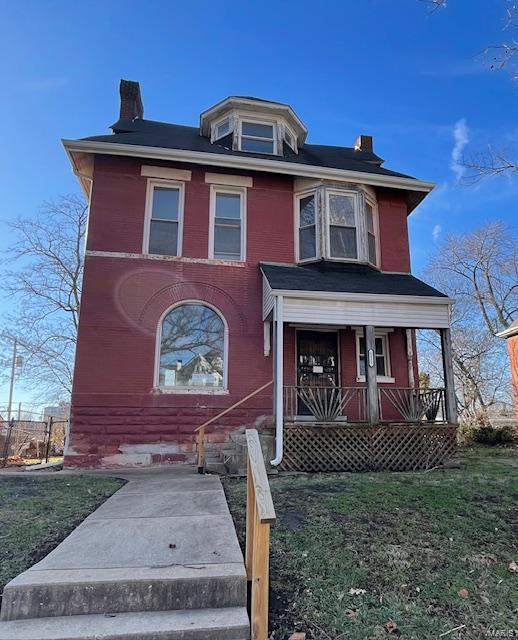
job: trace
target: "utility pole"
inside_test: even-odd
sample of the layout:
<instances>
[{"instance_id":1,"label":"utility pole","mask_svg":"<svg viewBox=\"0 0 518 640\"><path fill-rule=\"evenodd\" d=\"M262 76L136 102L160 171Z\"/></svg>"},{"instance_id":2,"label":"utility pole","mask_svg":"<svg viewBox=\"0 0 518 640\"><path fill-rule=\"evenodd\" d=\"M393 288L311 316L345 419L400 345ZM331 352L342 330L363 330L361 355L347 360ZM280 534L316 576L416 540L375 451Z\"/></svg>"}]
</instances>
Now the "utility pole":
<instances>
[{"instance_id":1,"label":"utility pole","mask_svg":"<svg viewBox=\"0 0 518 640\"><path fill-rule=\"evenodd\" d=\"M7 416L9 423L11 419L12 400L14 385L15 373L16 369L17 347L17 338L14 338L13 349L12 361L9 394L8 406L7 410L8 416Z\"/></svg>"}]
</instances>

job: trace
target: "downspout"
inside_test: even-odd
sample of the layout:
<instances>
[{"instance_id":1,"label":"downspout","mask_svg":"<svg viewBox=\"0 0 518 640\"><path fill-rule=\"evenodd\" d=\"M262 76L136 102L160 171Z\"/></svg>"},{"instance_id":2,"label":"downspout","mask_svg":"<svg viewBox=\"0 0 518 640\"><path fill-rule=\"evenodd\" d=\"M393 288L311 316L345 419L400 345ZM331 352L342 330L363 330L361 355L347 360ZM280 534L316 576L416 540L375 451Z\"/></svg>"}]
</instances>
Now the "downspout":
<instances>
[{"instance_id":1,"label":"downspout","mask_svg":"<svg viewBox=\"0 0 518 640\"><path fill-rule=\"evenodd\" d=\"M275 431L276 443L276 458L269 463L273 466L278 466L281 462L283 458L283 429L284 423L283 400L283 332L284 328L283 315L283 296L277 296L275 300L275 372L274 376L275 380L274 393Z\"/></svg>"}]
</instances>

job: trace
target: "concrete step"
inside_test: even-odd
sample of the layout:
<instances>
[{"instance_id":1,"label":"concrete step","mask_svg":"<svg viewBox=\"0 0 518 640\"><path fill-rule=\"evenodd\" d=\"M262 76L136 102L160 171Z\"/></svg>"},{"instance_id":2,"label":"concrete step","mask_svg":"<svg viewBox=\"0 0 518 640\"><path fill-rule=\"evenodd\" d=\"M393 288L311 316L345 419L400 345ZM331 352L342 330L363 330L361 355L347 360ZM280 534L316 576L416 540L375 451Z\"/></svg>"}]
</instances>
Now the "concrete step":
<instances>
[{"instance_id":1,"label":"concrete step","mask_svg":"<svg viewBox=\"0 0 518 640\"><path fill-rule=\"evenodd\" d=\"M129 568L52 570L29 570L19 575L4 588L0 620L10 620L124 612L151 611L163 611L189 609L240 607L246 605L246 576L242 563L208 564L201 563L150 568L137 567Z\"/></svg>"},{"instance_id":2,"label":"concrete step","mask_svg":"<svg viewBox=\"0 0 518 640\"><path fill-rule=\"evenodd\" d=\"M104 615L84 615L0 622L0 640L249 640L249 623L245 607L215 609L124 613Z\"/></svg>"}]
</instances>

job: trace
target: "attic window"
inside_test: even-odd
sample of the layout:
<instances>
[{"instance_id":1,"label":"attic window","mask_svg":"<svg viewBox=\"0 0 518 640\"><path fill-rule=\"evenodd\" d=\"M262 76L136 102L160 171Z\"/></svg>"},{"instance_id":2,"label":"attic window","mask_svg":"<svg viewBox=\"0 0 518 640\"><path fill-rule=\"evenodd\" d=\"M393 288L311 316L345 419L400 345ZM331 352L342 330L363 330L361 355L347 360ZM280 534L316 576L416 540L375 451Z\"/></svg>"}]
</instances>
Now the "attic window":
<instances>
[{"instance_id":1,"label":"attic window","mask_svg":"<svg viewBox=\"0 0 518 640\"><path fill-rule=\"evenodd\" d=\"M286 127L284 129L284 140L289 147L294 151L296 151L296 148L295 137L290 130Z\"/></svg>"},{"instance_id":2,"label":"attic window","mask_svg":"<svg viewBox=\"0 0 518 640\"><path fill-rule=\"evenodd\" d=\"M215 126L215 133L214 138L216 141L230 133L230 119L226 118Z\"/></svg>"},{"instance_id":3,"label":"attic window","mask_svg":"<svg viewBox=\"0 0 518 640\"><path fill-rule=\"evenodd\" d=\"M240 128L239 150L258 153L273 154L277 154L276 145L275 124L256 121L242 121Z\"/></svg>"}]
</instances>

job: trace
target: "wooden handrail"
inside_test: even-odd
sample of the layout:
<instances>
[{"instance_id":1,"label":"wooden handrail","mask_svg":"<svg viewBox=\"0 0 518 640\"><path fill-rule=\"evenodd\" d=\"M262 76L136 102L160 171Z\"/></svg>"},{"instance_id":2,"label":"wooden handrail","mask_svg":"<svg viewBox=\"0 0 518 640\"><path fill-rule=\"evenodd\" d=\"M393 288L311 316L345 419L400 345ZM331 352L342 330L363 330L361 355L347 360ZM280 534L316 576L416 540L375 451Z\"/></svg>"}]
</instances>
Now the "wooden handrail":
<instances>
[{"instance_id":1,"label":"wooden handrail","mask_svg":"<svg viewBox=\"0 0 518 640\"><path fill-rule=\"evenodd\" d=\"M269 553L270 526L276 522L276 516L260 442L257 430L249 428L246 432L247 452L247 495L246 518L246 545L245 560L247 577L251 584L251 640L267 640L268 634Z\"/></svg>"},{"instance_id":2,"label":"wooden handrail","mask_svg":"<svg viewBox=\"0 0 518 640\"><path fill-rule=\"evenodd\" d=\"M228 413L273 384L273 380L271 380L246 396L226 409L222 411L198 427L194 430L198 435L197 445L198 447L198 473L204 473L205 465L205 428Z\"/></svg>"}]
</instances>

